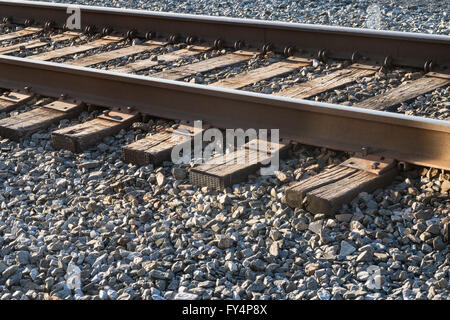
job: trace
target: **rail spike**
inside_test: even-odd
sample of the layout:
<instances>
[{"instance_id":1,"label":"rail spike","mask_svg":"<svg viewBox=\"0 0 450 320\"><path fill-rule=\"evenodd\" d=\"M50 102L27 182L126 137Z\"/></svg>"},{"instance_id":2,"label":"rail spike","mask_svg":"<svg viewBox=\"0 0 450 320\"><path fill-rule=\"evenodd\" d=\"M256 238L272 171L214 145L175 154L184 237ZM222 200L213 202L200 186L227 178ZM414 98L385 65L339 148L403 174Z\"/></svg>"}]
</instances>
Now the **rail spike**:
<instances>
[{"instance_id":1,"label":"rail spike","mask_svg":"<svg viewBox=\"0 0 450 320\"><path fill-rule=\"evenodd\" d=\"M244 42L240 40L237 40L234 44L234 48L235 50L239 50L243 48L244 46Z\"/></svg>"},{"instance_id":2,"label":"rail spike","mask_svg":"<svg viewBox=\"0 0 450 320\"><path fill-rule=\"evenodd\" d=\"M291 56L296 52L295 47L291 46L287 46L286 48L285 46L283 53L285 57L287 57Z\"/></svg>"},{"instance_id":3,"label":"rail spike","mask_svg":"<svg viewBox=\"0 0 450 320\"><path fill-rule=\"evenodd\" d=\"M267 43L263 45L262 50L264 54L265 54L272 50L273 48L273 47L272 43Z\"/></svg>"},{"instance_id":4,"label":"rail spike","mask_svg":"<svg viewBox=\"0 0 450 320\"><path fill-rule=\"evenodd\" d=\"M149 40L156 38L157 36L156 32L150 31L151 32L147 32L145 36L146 39Z\"/></svg>"},{"instance_id":5,"label":"rail spike","mask_svg":"<svg viewBox=\"0 0 450 320\"><path fill-rule=\"evenodd\" d=\"M137 31L134 29L130 29L132 30L127 31L126 37L131 40L132 40L137 37Z\"/></svg>"},{"instance_id":6,"label":"rail spike","mask_svg":"<svg viewBox=\"0 0 450 320\"><path fill-rule=\"evenodd\" d=\"M324 48L324 49L319 50L317 56L318 59L323 62L327 62L326 61L328 57L328 53L327 49Z\"/></svg>"},{"instance_id":7,"label":"rail spike","mask_svg":"<svg viewBox=\"0 0 450 320\"><path fill-rule=\"evenodd\" d=\"M224 41L221 39L216 39L214 42L214 47L215 49L219 49L223 48L224 44Z\"/></svg>"},{"instance_id":8,"label":"rail spike","mask_svg":"<svg viewBox=\"0 0 450 320\"><path fill-rule=\"evenodd\" d=\"M170 44L174 44L178 41L179 37L177 34L173 34L169 36L169 42Z\"/></svg>"},{"instance_id":9,"label":"rail spike","mask_svg":"<svg viewBox=\"0 0 450 320\"><path fill-rule=\"evenodd\" d=\"M102 35L105 36L106 36L112 33L113 30L112 27L104 27L102 30Z\"/></svg>"},{"instance_id":10,"label":"rail spike","mask_svg":"<svg viewBox=\"0 0 450 320\"><path fill-rule=\"evenodd\" d=\"M393 64L392 58L389 54L388 56L386 56L383 62L383 66L387 68L392 68Z\"/></svg>"},{"instance_id":11,"label":"rail spike","mask_svg":"<svg viewBox=\"0 0 450 320\"><path fill-rule=\"evenodd\" d=\"M190 36L186 37L186 41L185 39L186 44L191 45L196 42L197 38L196 36Z\"/></svg>"},{"instance_id":12,"label":"rail spike","mask_svg":"<svg viewBox=\"0 0 450 320\"><path fill-rule=\"evenodd\" d=\"M431 60L427 60L424 65L424 72L429 73L427 72L431 72L433 67L434 67L433 61Z\"/></svg>"},{"instance_id":13,"label":"rail spike","mask_svg":"<svg viewBox=\"0 0 450 320\"><path fill-rule=\"evenodd\" d=\"M351 62L354 63L355 63L359 60L361 59L361 55L358 51L354 51L352 54L351 58Z\"/></svg>"},{"instance_id":14,"label":"rail spike","mask_svg":"<svg viewBox=\"0 0 450 320\"><path fill-rule=\"evenodd\" d=\"M88 25L87 27L86 25L85 32L85 33L89 35L93 35L95 33L96 29L97 28L93 25Z\"/></svg>"},{"instance_id":15,"label":"rail spike","mask_svg":"<svg viewBox=\"0 0 450 320\"><path fill-rule=\"evenodd\" d=\"M46 21L44 25L44 31L48 32L52 30L53 30L55 23L52 21Z\"/></svg>"},{"instance_id":16,"label":"rail spike","mask_svg":"<svg viewBox=\"0 0 450 320\"><path fill-rule=\"evenodd\" d=\"M8 16L9 17L3 17L2 22L5 24L11 24L13 20L13 18Z\"/></svg>"},{"instance_id":17,"label":"rail spike","mask_svg":"<svg viewBox=\"0 0 450 320\"><path fill-rule=\"evenodd\" d=\"M34 20L32 19L26 19L24 23L25 28L26 27L30 27L34 22Z\"/></svg>"}]
</instances>

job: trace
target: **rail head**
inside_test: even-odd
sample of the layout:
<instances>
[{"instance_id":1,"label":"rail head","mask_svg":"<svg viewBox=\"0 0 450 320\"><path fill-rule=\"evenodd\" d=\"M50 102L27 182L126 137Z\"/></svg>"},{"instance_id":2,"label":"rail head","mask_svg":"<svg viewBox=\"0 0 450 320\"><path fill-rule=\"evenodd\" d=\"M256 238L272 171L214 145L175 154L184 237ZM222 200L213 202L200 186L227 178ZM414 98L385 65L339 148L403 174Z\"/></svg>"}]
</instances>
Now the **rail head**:
<instances>
[{"instance_id":1,"label":"rail head","mask_svg":"<svg viewBox=\"0 0 450 320\"><path fill-rule=\"evenodd\" d=\"M287 47L293 47L306 55L313 56L325 49L328 58L349 59L356 54L367 61L381 64L388 58L391 64L422 68L427 61L432 61L434 69L443 72L450 72L450 36L375 30L271 21L222 17L211 17L198 15L154 12L150 11L76 5L81 10L81 30L88 26L97 26L99 31L104 27L110 27L119 32L126 32L134 28L141 37L151 31L163 36L176 34L183 38L194 35L199 39L211 41L221 38L227 46L231 46L240 39L252 47L261 48L264 44L271 43L274 49L281 52ZM0 15L11 17L13 22L22 23L29 18L41 25L51 20L57 26L62 27L69 16L66 9L75 5L28 1L10 1L0 0Z\"/></svg>"}]
</instances>

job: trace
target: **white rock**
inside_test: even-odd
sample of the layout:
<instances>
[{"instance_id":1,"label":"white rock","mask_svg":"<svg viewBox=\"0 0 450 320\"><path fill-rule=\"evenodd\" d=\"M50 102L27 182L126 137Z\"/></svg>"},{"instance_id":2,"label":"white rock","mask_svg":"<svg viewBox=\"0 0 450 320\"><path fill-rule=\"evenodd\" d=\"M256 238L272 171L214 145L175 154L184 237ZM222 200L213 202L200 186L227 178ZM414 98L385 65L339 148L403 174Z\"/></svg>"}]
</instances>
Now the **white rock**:
<instances>
[{"instance_id":1,"label":"white rock","mask_svg":"<svg viewBox=\"0 0 450 320\"><path fill-rule=\"evenodd\" d=\"M184 292L182 293L178 292L174 297L174 300L196 300L200 297L198 295Z\"/></svg>"},{"instance_id":2,"label":"white rock","mask_svg":"<svg viewBox=\"0 0 450 320\"><path fill-rule=\"evenodd\" d=\"M229 272L233 273L237 272L238 269L237 264L232 261L227 261L225 264L226 267L228 271L231 271Z\"/></svg>"},{"instance_id":3,"label":"white rock","mask_svg":"<svg viewBox=\"0 0 450 320\"><path fill-rule=\"evenodd\" d=\"M165 178L164 174L163 174L160 172L159 171L156 175L156 177L157 185L161 187L162 186L165 184Z\"/></svg>"},{"instance_id":4,"label":"white rock","mask_svg":"<svg viewBox=\"0 0 450 320\"><path fill-rule=\"evenodd\" d=\"M61 178L60 178L56 180L56 185L61 188L66 188L68 184L68 183L67 179Z\"/></svg>"}]
</instances>

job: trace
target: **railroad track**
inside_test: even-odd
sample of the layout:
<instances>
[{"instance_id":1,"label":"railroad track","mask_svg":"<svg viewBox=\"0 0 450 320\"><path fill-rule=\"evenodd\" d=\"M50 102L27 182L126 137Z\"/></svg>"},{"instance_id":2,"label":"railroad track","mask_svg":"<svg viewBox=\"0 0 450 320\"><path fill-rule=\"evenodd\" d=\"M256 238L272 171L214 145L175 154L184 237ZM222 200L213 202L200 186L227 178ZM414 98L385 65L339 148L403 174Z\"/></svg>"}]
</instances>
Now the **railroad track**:
<instances>
[{"instance_id":1,"label":"railroad track","mask_svg":"<svg viewBox=\"0 0 450 320\"><path fill-rule=\"evenodd\" d=\"M169 160L173 148L201 133L206 127L195 132L192 120L203 120L206 126L222 128L279 128L282 142L270 146L272 154L281 154L295 142L349 152L355 156L305 181L286 188L286 202L293 207L306 207L310 212L332 214L362 191L371 191L390 183L397 174L397 167L405 168L409 164L450 170L450 127L448 108L448 90L450 83L449 37L304 25L153 13L82 7L82 31L68 30L66 6L50 4L0 1L3 22L0 40L0 85L5 91L0 98L1 111L10 113L0 121L0 136L19 141L64 120L75 117L87 108L100 107L107 109L95 119L53 131L51 137L53 148L81 152L102 140L150 116L180 121L185 133L169 128L123 147L123 160L137 165L158 164ZM263 159L259 149L246 145L232 153L233 159L257 157L255 161L241 166L207 163L190 169L190 183L222 189L239 183L262 166ZM432 113L439 119L427 119L396 113L397 107L435 90L444 90L444 97L436 108L444 111ZM343 94L350 85L377 87L374 94L363 93L359 98ZM328 100L341 101L341 105L325 103L320 99L329 92ZM24 104L33 105L29 111L12 114ZM268 88L276 88L268 94L259 94Z\"/></svg>"}]
</instances>

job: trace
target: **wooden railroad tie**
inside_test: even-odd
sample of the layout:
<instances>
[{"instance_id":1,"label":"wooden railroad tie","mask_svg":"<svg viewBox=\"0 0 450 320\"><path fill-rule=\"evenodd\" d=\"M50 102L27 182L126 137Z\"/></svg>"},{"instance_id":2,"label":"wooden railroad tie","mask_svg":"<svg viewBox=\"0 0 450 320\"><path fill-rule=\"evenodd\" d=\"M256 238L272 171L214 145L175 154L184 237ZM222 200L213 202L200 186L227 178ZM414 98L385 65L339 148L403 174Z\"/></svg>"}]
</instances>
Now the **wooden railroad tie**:
<instances>
[{"instance_id":1,"label":"wooden railroad tie","mask_svg":"<svg viewBox=\"0 0 450 320\"><path fill-rule=\"evenodd\" d=\"M208 51L210 48L206 46L193 46L188 48L176 50L168 53L157 56L156 60L151 59L147 59L139 60L122 66L117 67L113 67L109 70L117 72L130 73L137 72L143 70L148 69L161 63L161 62L165 62L165 63L188 58Z\"/></svg>"},{"instance_id":2,"label":"wooden railroad tie","mask_svg":"<svg viewBox=\"0 0 450 320\"><path fill-rule=\"evenodd\" d=\"M279 76L292 72L297 69L312 64L312 59L307 59L295 57L290 57L285 60L278 62L276 62L264 67L254 69L250 71L242 73L232 77L223 79L218 81L211 84L211 86L233 89L239 89L251 84L264 80Z\"/></svg>"},{"instance_id":3,"label":"wooden railroad tie","mask_svg":"<svg viewBox=\"0 0 450 320\"><path fill-rule=\"evenodd\" d=\"M9 138L13 140L19 140L29 136L32 134L64 119L76 116L84 109L84 103L57 101L55 101L43 106L21 114L0 120L0 136Z\"/></svg>"},{"instance_id":4,"label":"wooden railroad tie","mask_svg":"<svg viewBox=\"0 0 450 320\"><path fill-rule=\"evenodd\" d=\"M133 122L138 120L138 116L139 115L112 111L110 111L92 120L79 124L52 132L51 137L52 144L55 149L65 149L74 152L81 152L102 139L107 136L115 134L121 130L130 126Z\"/></svg>"},{"instance_id":5,"label":"wooden railroad tie","mask_svg":"<svg viewBox=\"0 0 450 320\"><path fill-rule=\"evenodd\" d=\"M21 30L4 34L0 35L0 41L11 40L15 39L20 37L29 36L36 34L42 31L42 28L28 27Z\"/></svg>"},{"instance_id":6,"label":"wooden railroad tie","mask_svg":"<svg viewBox=\"0 0 450 320\"><path fill-rule=\"evenodd\" d=\"M172 80L180 80L189 76L195 75L199 73L202 73L225 67L234 65L251 59L258 52L254 51L248 51L238 50L238 51L219 56L204 60L194 63L185 65L153 74L151 76L159 78L167 79Z\"/></svg>"},{"instance_id":7,"label":"wooden railroad tie","mask_svg":"<svg viewBox=\"0 0 450 320\"><path fill-rule=\"evenodd\" d=\"M394 160L379 160L356 158L351 158L339 165L331 167L321 173L294 184L286 189L285 194L287 204L292 207L302 207L314 214L324 214L328 216L333 216L342 205L351 201L361 192L370 192L390 184L397 174L397 171Z\"/></svg>"},{"instance_id":8,"label":"wooden railroad tie","mask_svg":"<svg viewBox=\"0 0 450 320\"><path fill-rule=\"evenodd\" d=\"M289 147L288 143L284 141L276 144L261 140L256 139L249 142L237 150L233 152L216 157L197 167L191 168L189 172L189 177L191 184L199 186L206 186L214 189L221 190L225 188L241 182L247 179L248 175L254 173L260 168L264 166L266 162L271 160L272 157L283 156ZM266 143L266 148L260 148Z\"/></svg>"},{"instance_id":9,"label":"wooden railroad tie","mask_svg":"<svg viewBox=\"0 0 450 320\"><path fill-rule=\"evenodd\" d=\"M25 103L29 102L33 99L34 95L30 94L25 94L17 92L8 92L10 93L5 93L0 96L0 112L9 112L14 110Z\"/></svg>"},{"instance_id":10,"label":"wooden railroad tie","mask_svg":"<svg viewBox=\"0 0 450 320\"><path fill-rule=\"evenodd\" d=\"M159 133L154 134L123 147L122 148L122 157L124 162L131 163L141 166L152 164L158 165L165 161L170 160L171 158L172 149L176 146L185 143L190 140L192 144L195 138L202 135L203 131L207 126L205 124L202 129L198 128L196 131L192 122L183 122L175 129L171 128Z\"/></svg>"},{"instance_id":11,"label":"wooden railroad tie","mask_svg":"<svg viewBox=\"0 0 450 320\"><path fill-rule=\"evenodd\" d=\"M431 72L418 79L403 83L399 86L393 89L389 90L382 94L377 95L362 101L353 105L355 107L378 110L386 110L394 106L412 99L418 96L434 90L445 85L450 84L450 75Z\"/></svg>"},{"instance_id":12,"label":"wooden railroad tie","mask_svg":"<svg viewBox=\"0 0 450 320\"><path fill-rule=\"evenodd\" d=\"M300 99L307 99L319 94L345 85L354 82L360 78L370 76L375 74L379 67L375 66L358 64L354 64L348 67L331 73L293 86L284 90L274 93L276 95Z\"/></svg>"},{"instance_id":13,"label":"wooden railroad tie","mask_svg":"<svg viewBox=\"0 0 450 320\"><path fill-rule=\"evenodd\" d=\"M44 41L41 39L34 39L23 43L19 43L4 47L0 47L0 54L4 55L15 52L25 49L29 50L43 47L48 45L51 43L59 42L68 40L73 39L79 36L81 34L74 32L64 32L64 33L53 36Z\"/></svg>"},{"instance_id":14,"label":"wooden railroad tie","mask_svg":"<svg viewBox=\"0 0 450 320\"><path fill-rule=\"evenodd\" d=\"M89 66L108 61L124 57L141 53L147 51L155 49L165 44L164 42L150 40L142 44L124 47L119 49L103 52L99 54L88 56L78 59L71 61L66 62L67 64L79 66Z\"/></svg>"},{"instance_id":15,"label":"wooden railroad tie","mask_svg":"<svg viewBox=\"0 0 450 320\"><path fill-rule=\"evenodd\" d=\"M120 42L124 38L115 36L105 36L103 38L89 42L88 43L76 46L72 46L64 47L60 49L50 51L34 55L27 57L30 59L44 61L46 61L78 53L82 53L87 51L105 46L109 44L116 43Z\"/></svg>"}]
</instances>

